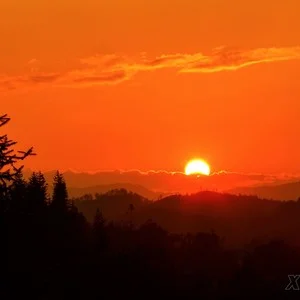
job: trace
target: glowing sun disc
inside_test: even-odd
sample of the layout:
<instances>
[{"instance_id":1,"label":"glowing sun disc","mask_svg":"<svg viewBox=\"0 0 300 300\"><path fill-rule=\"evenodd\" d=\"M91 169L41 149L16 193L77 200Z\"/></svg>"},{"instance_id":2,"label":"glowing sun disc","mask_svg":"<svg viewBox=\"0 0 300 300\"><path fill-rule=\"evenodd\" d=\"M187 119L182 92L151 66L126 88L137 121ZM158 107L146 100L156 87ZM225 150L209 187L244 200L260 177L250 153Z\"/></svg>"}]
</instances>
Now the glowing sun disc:
<instances>
[{"instance_id":1,"label":"glowing sun disc","mask_svg":"<svg viewBox=\"0 0 300 300\"><path fill-rule=\"evenodd\" d=\"M195 159L188 162L185 168L185 174L188 175L196 174L205 175L207 176L210 175L210 166L203 160L199 159Z\"/></svg>"}]
</instances>

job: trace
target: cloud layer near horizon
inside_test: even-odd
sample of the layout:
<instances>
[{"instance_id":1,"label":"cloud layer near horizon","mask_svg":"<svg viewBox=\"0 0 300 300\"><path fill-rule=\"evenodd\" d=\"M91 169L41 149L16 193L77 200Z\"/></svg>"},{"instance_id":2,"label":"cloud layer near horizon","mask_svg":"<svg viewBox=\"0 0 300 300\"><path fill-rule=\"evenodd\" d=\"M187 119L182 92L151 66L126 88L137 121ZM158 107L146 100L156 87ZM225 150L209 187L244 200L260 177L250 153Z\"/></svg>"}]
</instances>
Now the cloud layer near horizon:
<instances>
[{"instance_id":1,"label":"cloud layer near horizon","mask_svg":"<svg viewBox=\"0 0 300 300\"><path fill-rule=\"evenodd\" d=\"M115 171L102 171L90 173L77 172L73 171L68 171L64 173L67 183L69 187L84 188L100 185L123 184L129 184L142 186L154 192L163 193L194 193L203 190L210 190L222 192L241 187L249 187L269 185L276 185L291 182L299 181L299 176L279 175L257 174L251 174L223 171L214 173L210 176L187 176L183 173L179 172L155 171L142 172L138 170L124 171L117 170ZM55 172L45 172L46 178L50 186ZM26 178L32 173L28 169L25 173Z\"/></svg>"},{"instance_id":2,"label":"cloud layer near horizon","mask_svg":"<svg viewBox=\"0 0 300 300\"><path fill-rule=\"evenodd\" d=\"M0 75L0 90L13 90L22 87L34 87L43 84L66 87L82 87L99 85L116 84L130 79L139 72L167 69L172 69L178 73L211 73L225 71L233 71L253 65L257 64L300 59L300 46L295 47L273 48L261 48L249 50L245 50L222 47L214 49L211 54L206 55L202 53L188 54L169 54L163 55L150 59L144 54L136 58L117 55L98 55L79 60L79 67L65 72L58 71L53 73L40 72L38 67L32 66L30 73L14 76ZM31 60L28 64L35 65L39 62L35 60Z\"/></svg>"}]
</instances>

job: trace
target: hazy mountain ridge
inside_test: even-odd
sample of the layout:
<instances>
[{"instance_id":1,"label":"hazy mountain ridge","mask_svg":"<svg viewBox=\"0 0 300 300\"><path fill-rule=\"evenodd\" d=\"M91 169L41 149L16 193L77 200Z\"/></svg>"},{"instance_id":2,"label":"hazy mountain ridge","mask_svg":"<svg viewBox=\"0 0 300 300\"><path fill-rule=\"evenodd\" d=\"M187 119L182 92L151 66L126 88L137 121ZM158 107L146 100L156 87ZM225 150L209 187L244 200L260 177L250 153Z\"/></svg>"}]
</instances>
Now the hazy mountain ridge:
<instances>
[{"instance_id":1,"label":"hazy mountain ridge","mask_svg":"<svg viewBox=\"0 0 300 300\"><path fill-rule=\"evenodd\" d=\"M275 185L265 185L250 187L241 187L232 189L227 192L231 193L236 194L257 195L258 197L271 199L278 200L297 200L300 196L300 181L295 181L297 182L293 182Z\"/></svg>"},{"instance_id":2,"label":"hazy mountain ridge","mask_svg":"<svg viewBox=\"0 0 300 300\"><path fill-rule=\"evenodd\" d=\"M115 183L117 184L104 185L100 185L88 187L81 188L73 187L69 187L68 189L70 198L76 197L80 197L89 194L93 195L106 193L112 190L126 189L126 190L140 195L150 200L155 200L162 196L161 195L160 193L151 192L153 191L147 189L142 186L128 183Z\"/></svg>"},{"instance_id":3,"label":"hazy mountain ridge","mask_svg":"<svg viewBox=\"0 0 300 300\"><path fill-rule=\"evenodd\" d=\"M78 208L87 218L92 223L97 209L100 209L104 216L108 221L112 220L118 222L128 221L132 217L135 224L138 225L145 223L149 218L169 231L176 233L189 232L193 233L198 232L206 232L215 231L221 236L226 236L226 241L230 244L234 242L242 244L250 242L252 238L257 237L265 239L270 237L275 238L283 238L294 243L298 243L297 235L298 237L300 201L278 201L259 198L255 196L249 196L237 195L213 192L201 192L190 195L174 195L165 197L156 201L148 201L139 195L122 191L112 191L95 199L89 200L77 200L75 203ZM132 203L135 209L130 212L129 208Z\"/></svg>"},{"instance_id":4,"label":"hazy mountain ridge","mask_svg":"<svg viewBox=\"0 0 300 300\"><path fill-rule=\"evenodd\" d=\"M182 194L188 194L206 190L222 192L227 192L233 194L237 194L256 195L262 198L280 200L297 200L300 196L300 182L298 178L294 177L286 177L282 178L258 174L242 174L221 172L208 176L186 176L182 173L154 172L142 173L138 171L128 171L124 172L115 170L117 171L102 171L95 173L79 173L71 171L64 172L64 177L66 180L70 197L79 197L85 194L104 193L112 189L121 189L123 188L141 195L151 200L154 200L167 195L179 193ZM50 193L52 189L52 183L55 171L44 172L44 174L49 186ZM33 171L25 169L24 174L27 179Z\"/></svg>"}]
</instances>

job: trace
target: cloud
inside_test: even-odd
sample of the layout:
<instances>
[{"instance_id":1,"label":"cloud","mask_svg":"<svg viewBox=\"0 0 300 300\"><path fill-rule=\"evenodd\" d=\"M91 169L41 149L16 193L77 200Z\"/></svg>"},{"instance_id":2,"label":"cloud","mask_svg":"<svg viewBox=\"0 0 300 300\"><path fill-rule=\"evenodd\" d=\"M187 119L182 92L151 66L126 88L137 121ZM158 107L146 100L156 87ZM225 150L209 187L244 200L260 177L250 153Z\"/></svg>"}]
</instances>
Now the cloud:
<instances>
[{"instance_id":1,"label":"cloud","mask_svg":"<svg viewBox=\"0 0 300 300\"><path fill-rule=\"evenodd\" d=\"M194 73L204 73L226 71L232 71L240 69L251 65L274 62L292 60L296 59L300 59L300 47L294 47L292 48L263 48L252 50L244 51L231 49L221 48L215 49L212 55L208 58L206 62L200 61L184 66L179 72Z\"/></svg>"},{"instance_id":2,"label":"cloud","mask_svg":"<svg viewBox=\"0 0 300 300\"><path fill-rule=\"evenodd\" d=\"M272 62L300 59L300 47L280 48L262 48L251 50L245 50L222 47L214 49L210 55L204 55L203 53L187 54L171 54L158 56L153 59L149 59L144 56L135 60L130 59L123 57L110 57L110 61L107 56L103 57L98 56L84 59L84 62L89 65L95 68L107 67L112 71L124 71L129 75L133 75L139 72L163 69L174 69L178 72L183 73L201 73L216 72L232 70L237 70L251 65Z\"/></svg>"},{"instance_id":3,"label":"cloud","mask_svg":"<svg viewBox=\"0 0 300 300\"><path fill-rule=\"evenodd\" d=\"M27 87L36 86L39 84L51 84L55 82L61 77L63 76L62 74L58 73L36 73L38 74L34 74L19 76L4 76L0 77L0 90L5 90L9 89L10 90L14 90L21 87Z\"/></svg>"},{"instance_id":4,"label":"cloud","mask_svg":"<svg viewBox=\"0 0 300 300\"><path fill-rule=\"evenodd\" d=\"M238 49L236 48L220 47L215 49L209 54L198 53L190 54L174 53L176 54L167 54L152 58L149 58L144 54L137 57L128 57L114 54L110 55L97 55L90 57L79 59L80 68L62 73L58 72L49 74L39 72L39 68L31 70L30 75L8 76L4 76L0 77L0 88L5 89L15 89L22 86L31 86L43 84L72 87L84 87L94 85L103 85L120 83L124 81L129 80L135 75L140 72L152 71L164 69L172 69L176 72L181 73L212 73L224 71L233 71L253 65L274 62L300 59L300 47L271 48L261 48L249 50ZM30 64L36 64L35 60Z\"/></svg>"},{"instance_id":5,"label":"cloud","mask_svg":"<svg viewBox=\"0 0 300 300\"><path fill-rule=\"evenodd\" d=\"M127 76L125 71L120 70L120 71L111 72L103 73L98 75L82 76L79 77L74 79L73 80L74 83L85 84L90 85L106 83L117 83L117 82L125 80Z\"/></svg>"},{"instance_id":6,"label":"cloud","mask_svg":"<svg viewBox=\"0 0 300 300\"><path fill-rule=\"evenodd\" d=\"M267 186L299 181L300 176L286 176L283 178L280 176L269 174L251 174L225 171L217 172L209 176L187 176L182 172L154 171L148 171L144 172L137 170L129 170L125 171L120 170L108 171L102 171L86 173L73 171L66 171L64 175L69 186L82 188L100 185L119 184L121 185L129 183L142 186L155 192L162 193L192 193L202 191L200 190L226 191L241 187L246 187ZM46 177L49 182L52 182L54 171L46 172ZM26 171L26 176L29 176L30 172Z\"/></svg>"},{"instance_id":7,"label":"cloud","mask_svg":"<svg viewBox=\"0 0 300 300\"><path fill-rule=\"evenodd\" d=\"M33 75L27 78L27 81L31 83L49 83L57 81L62 75L58 73L54 74L43 74Z\"/></svg>"}]
</instances>

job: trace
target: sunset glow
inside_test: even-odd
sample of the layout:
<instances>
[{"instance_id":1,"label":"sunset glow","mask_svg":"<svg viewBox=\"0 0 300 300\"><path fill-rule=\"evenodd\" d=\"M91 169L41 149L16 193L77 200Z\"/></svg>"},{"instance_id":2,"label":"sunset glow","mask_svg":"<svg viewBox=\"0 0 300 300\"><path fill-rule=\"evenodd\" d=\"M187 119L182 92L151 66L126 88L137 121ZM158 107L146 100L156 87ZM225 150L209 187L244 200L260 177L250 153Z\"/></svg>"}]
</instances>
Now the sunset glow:
<instances>
[{"instance_id":1,"label":"sunset glow","mask_svg":"<svg viewBox=\"0 0 300 300\"><path fill-rule=\"evenodd\" d=\"M59 297L68 300L99 299L109 295L117 299L163 298L178 299L269 299L272 295L281 300L300 289L300 121L300 0L82 0L0 0L0 208L2 257L1 299L55 299Z\"/></svg>"},{"instance_id":2,"label":"sunset glow","mask_svg":"<svg viewBox=\"0 0 300 300\"><path fill-rule=\"evenodd\" d=\"M135 0L118 0L104 1L94 0L38 1L2 0L0 33L4 40L0 52L0 93L1 113L7 113L13 120L7 127L7 133L17 140L20 148L33 146L38 155L27 162L26 167L35 170L76 170L83 172L102 170L151 170L176 171L183 167L180 163L191 157L207 157L216 171L231 170L238 173L287 174L299 174L300 156L300 144L297 138L300 128L298 113L300 109L300 46L299 42L300 20L299 16L300 2L295 0L280 1L194 0L177 0L171 3L166 0L141 1Z\"/></svg>"},{"instance_id":3,"label":"sunset glow","mask_svg":"<svg viewBox=\"0 0 300 300\"><path fill-rule=\"evenodd\" d=\"M198 159L194 159L196 160L192 160L186 165L185 169L185 173L186 175L199 174L209 176L210 174L210 167L204 160Z\"/></svg>"}]
</instances>

